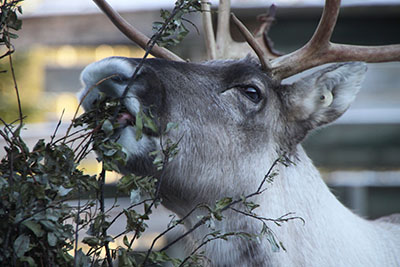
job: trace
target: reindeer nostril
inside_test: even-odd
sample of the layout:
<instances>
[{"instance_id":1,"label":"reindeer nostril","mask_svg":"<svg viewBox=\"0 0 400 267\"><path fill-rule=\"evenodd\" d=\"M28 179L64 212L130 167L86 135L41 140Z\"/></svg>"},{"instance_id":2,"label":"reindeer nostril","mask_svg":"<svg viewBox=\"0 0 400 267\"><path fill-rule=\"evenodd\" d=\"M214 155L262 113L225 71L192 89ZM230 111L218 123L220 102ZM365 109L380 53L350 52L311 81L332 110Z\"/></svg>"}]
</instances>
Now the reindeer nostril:
<instances>
[{"instance_id":1,"label":"reindeer nostril","mask_svg":"<svg viewBox=\"0 0 400 267\"><path fill-rule=\"evenodd\" d=\"M120 84L126 81L127 79L127 78L118 74L116 74L112 76L111 79L113 81Z\"/></svg>"}]
</instances>

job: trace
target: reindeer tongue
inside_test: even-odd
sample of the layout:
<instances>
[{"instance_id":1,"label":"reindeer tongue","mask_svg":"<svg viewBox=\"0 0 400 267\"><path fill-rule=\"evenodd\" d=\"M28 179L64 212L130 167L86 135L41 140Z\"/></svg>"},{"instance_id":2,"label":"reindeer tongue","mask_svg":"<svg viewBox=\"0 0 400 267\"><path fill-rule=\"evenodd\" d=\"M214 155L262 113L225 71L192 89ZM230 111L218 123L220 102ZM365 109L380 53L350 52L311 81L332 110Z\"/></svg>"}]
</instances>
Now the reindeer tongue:
<instances>
[{"instance_id":1,"label":"reindeer tongue","mask_svg":"<svg viewBox=\"0 0 400 267\"><path fill-rule=\"evenodd\" d=\"M120 113L117 119L117 122L122 125L132 124L133 126L135 123L135 117L133 117L130 113L124 112L122 113Z\"/></svg>"}]
</instances>

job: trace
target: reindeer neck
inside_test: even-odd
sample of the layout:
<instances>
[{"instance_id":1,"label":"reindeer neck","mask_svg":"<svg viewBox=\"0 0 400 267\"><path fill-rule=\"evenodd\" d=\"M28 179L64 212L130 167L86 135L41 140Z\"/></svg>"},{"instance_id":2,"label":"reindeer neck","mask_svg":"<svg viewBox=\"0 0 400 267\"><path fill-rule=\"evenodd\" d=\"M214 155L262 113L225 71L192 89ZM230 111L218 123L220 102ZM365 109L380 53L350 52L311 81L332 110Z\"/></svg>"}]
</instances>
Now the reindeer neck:
<instances>
[{"instance_id":1,"label":"reindeer neck","mask_svg":"<svg viewBox=\"0 0 400 267\"><path fill-rule=\"evenodd\" d=\"M274 233L277 241L282 243L285 248L286 252L281 248L279 252L273 252L273 247L266 237L261 238L259 242L246 240L242 238L230 238L226 241L213 241L205 247L205 253L214 263L231 262L233 266L351 266L368 266L378 259L372 257L377 238L377 233L372 224L358 217L341 204L330 191L322 179L319 173L301 147L299 146L298 159L294 165L279 167L279 174L262 196L256 200L261 206L254 211L261 217L275 219L293 211L294 214L288 217L298 216L303 219L294 219L287 222L281 222L281 227L270 221L266 223ZM233 211L227 211L223 221L216 224L216 229L222 232L239 231L245 231L257 234L261 231L262 224L258 220ZM199 240L211 230L205 226L192 233L192 239ZM361 257L350 257L358 254ZM328 259L325 255L332 255ZM369 251L369 256L364 252Z\"/></svg>"}]
</instances>

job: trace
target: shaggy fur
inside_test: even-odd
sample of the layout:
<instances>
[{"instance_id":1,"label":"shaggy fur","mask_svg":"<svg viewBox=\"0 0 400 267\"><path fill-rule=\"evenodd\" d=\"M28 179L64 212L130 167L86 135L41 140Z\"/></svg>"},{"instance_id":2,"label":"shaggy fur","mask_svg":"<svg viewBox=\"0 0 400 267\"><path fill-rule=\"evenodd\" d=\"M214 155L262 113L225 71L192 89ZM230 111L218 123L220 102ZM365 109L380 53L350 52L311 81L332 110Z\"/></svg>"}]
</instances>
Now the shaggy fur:
<instances>
[{"instance_id":1,"label":"shaggy fur","mask_svg":"<svg viewBox=\"0 0 400 267\"><path fill-rule=\"evenodd\" d=\"M158 59L147 60L137 79L123 103L134 116L140 104L157 116L157 124L162 128L169 122L179 123L179 128L167 134L166 138L179 141L180 152L161 173L154 172L148 152L159 149L159 138L147 136L139 141L135 140L134 127L127 125L121 132L119 141L129 153L129 163L123 171L141 174L154 174L162 180L161 189L164 205L182 217L198 203L212 204L226 196L236 198L255 191L273 162L283 152L289 152L294 163L287 166L277 165L278 175L263 194L251 199L262 206L255 210L262 217L277 218L289 212L294 212L306 221L292 220L279 227L272 223L268 225L285 247L286 251L273 252L267 238L251 241L239 238L210 242L203 248L211 266L361 266L400 266L400 227L396 216L382 220L368 221L357 216L342 205L327 188L316 169L299 144L312 129L331 122L343 114L353 100L361 85L366 69L363 63L344 63L332 65L290 85L276 84L250 57L239 61L215 61L201 64L172 62ZM139 60L113 57L91 64L83 71L82 78L84 88L81 95L85 95L88 89L103 78L116 73L120 78L102 83L89 93L83 105L88 109L101 92L117 97L121 95ZM261 226L259 221L228 210L224 220L214 226L222 231L245 231L251 233L259 233ZM191 240L199 240L210 230L205 226L192 233ZM246 93L248 87L258 90L259 98L256 102ZM196 222L201 210L189 218L185 226L189 228Z\"/></svg>"}]
</instances>

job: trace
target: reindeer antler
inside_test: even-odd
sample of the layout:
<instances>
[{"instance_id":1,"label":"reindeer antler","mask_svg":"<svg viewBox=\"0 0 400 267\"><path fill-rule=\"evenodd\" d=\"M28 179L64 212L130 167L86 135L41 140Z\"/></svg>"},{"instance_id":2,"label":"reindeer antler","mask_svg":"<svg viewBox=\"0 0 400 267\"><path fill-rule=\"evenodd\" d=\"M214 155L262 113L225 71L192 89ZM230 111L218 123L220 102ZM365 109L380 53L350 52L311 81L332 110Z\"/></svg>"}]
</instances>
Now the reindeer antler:
<instances>
[{"instance_id":1,"label":"reindeer antler","mask_svg":"<svg viewBox=\"0 0 400 267\"><path fill-rule=\"evenodd\" d=\"M400 61L400 45L368 46L359 46L331 43L330 40L338 17L340 6L340 0L326 0L322 16L315 32L311 39L301 48L289 54L275 58L270 60L270 71L275 79L283 79L311 68L317 66L327 63L335 62L354 61L362 61L372 63L394 61ZM262 62L271 57L261 56L257 53L263 66L268 64ZM248 34L239 26L243 35L245 36ZM253 43L256 41L254 37L248 43Z\"/></svg>"},{"instance_id":2,"label":"reindeer antler","mask_svg":"<svg viewBox=\"0 0 400 267\"><path fill-rule=\"evenodd\" d=\"M207 51L209 59L222 58L236 58L245 56L248 52L255 52L259 58L263 67L277 79L283 79L313 67L332 62L361 61L372 63L377 62L400 61L400 45L368 46L358 46L342 44L337 44L330 42L340 9L340 0L325 0L324 10L318 26L312 38L301 48L289 54L281 56L273 50L272 45L268 38L267 33L275 16L275 7L271 6L269 14L260 18L261 26L255 31L256 37L254 37L236 17L230 13L230 0L220 0L218 11L218 17L217 36L215 41L211 18L210 3L205 0L201 0L205 33L207 44ZM128 23L104 0L93 0L109 18L117 28L138 45L145 49L150 39ZM150 52L155 56L176 61L184 61L179 57L166 49L155 45ZM234 42L230 33L230 17L245 37L247 42Z\"/></svg>"},{"instance_id":3,"label":"reindeer antler","mask_svg":"<svg viewBox=\"0 0 400 267\"><path fill-rule=\"evenodd\" d=\"M341 0L326 0L323 13L318 26L314 34L308 43L301 48L287 55L271 61L273 75L279 78L285 78L310 68L327 63L335 62L354 61L362 61L371 63L393 61L400 61L400 45L368 46L359 46L331 43L330 41L336 22L339 12Z\"/></svg>"}]
</instances>

